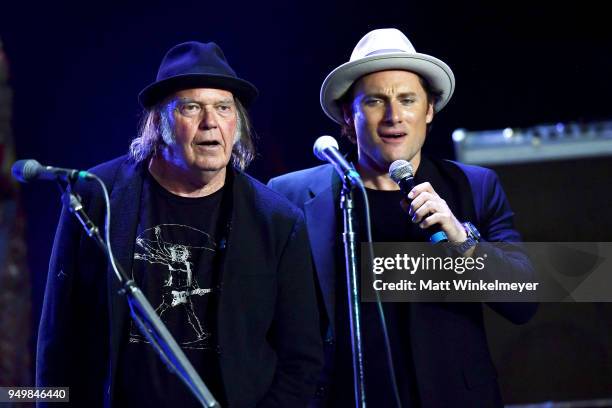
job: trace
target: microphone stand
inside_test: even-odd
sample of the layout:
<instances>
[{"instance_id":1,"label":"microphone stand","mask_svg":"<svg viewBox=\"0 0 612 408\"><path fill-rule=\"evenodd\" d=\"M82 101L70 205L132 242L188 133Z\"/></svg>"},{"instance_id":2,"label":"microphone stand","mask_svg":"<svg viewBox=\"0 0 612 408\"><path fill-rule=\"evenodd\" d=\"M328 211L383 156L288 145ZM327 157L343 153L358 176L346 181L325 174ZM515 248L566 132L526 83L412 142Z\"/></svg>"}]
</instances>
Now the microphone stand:
<instances>
[{"instance_id":1,"label":"microphone stand","mask_svg":"<svg viewBox=\"0 0 612 408\"><path fill-rule=\"evenodd\" d=\"M346 273L348 296L349 320L350 324L353 370L356 407L366 408L365 384L362 343L361 334L361 310L358 296L357 273L357 255L356 250L357 246L355 229L353 191L355 186L354 179L341 173L341 177L343 182L340 204L343 214L343 240L346 264Z\"/></svg>"},{"instance_id":2,"label":"microphone stand","mask_svg":"<svg viewBox=\"0 0 612 408\"><path fill-rule=\"evenodd\" d=\"M126 296L131 312L132 317L142 333L149 341L169 370L177 375L189 389L203 407L212 408L220 408L219 404L215 399L164 324L158 316L144 294L137 286L134 281L130 279L120 265L115 263L106 243L102 238L98 228L90 219L85 212L77 194L72 192L72 185L73 179L69 179L65 187L58 183L62 192L62 202L77 218L87 233L105 254L111 264L116 267L116 275L122 287L118 294ZM103 182L98 180L102 185L105 190Z\"/></svg>"}]
</instances>

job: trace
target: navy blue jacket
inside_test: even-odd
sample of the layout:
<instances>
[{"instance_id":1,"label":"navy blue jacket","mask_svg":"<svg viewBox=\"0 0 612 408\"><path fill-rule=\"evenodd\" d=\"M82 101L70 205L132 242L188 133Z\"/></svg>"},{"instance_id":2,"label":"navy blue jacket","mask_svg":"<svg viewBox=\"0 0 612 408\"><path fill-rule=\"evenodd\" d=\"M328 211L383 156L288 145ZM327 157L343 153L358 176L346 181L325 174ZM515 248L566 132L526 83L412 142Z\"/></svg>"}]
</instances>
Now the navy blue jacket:
<instances>
[{"instance_id":1,"label":"navy blue jacket","mask_svg":"<svg viewBox=\"0 0 612 408\"><path fill-rule=\"evenodd\" d=\"M229 407L303 407L313 394L322 363L322 347L319 331L314 281L308 241L301 211L279 195L243 173L233 171L231 224L221 273L222 289L219 299L217 322L221 373ZM126 299L117 294L118 284L104 257L94 244L82 231L75 218L63 208L52 253L38 340L37 386L70 386L70 401L76 406L93 407L112 405L120 345L127 335L129 316ZM118 263L129 273L132 266L145 166L136 165L122 157L92 169L108 186L111 203L111 243ZM103 226L104 201L98 184L93 182L77 186L86 210L97 226Z\"/></svg>"},{"instance_id":2,"label":"navy blue jacket","mask_svg":"<svg viewBox=\"0 0 612 408\"><path fill-rule=\"evenodd\" d=\"M483 322L482 303L414 303L410 309L409 327L416 380L422 407L493 407L502 405L495 369L490 357ZM325 406L326 390L331 375L350 375L351 367L334 369L332 365L334 349L334 330L335 286L336 276L342 277L345 271L336 271L336 233L337 229L336 210L339 204L341 181L331 165L323 165L273 178L268 184L304 210L322 301L320 308L330 326L322 328L326 360L326 365L320 380L315 406ZM460 205L452 210L459 221L471 221L482 233L483 241L478 247L492 254L487 261L488 270L498 270L513 274L517 278L528 279L533 273L532 266L520 248L510 243L520 241L520 236L513 226L513 214L497 177L493 171L480 167L466 165L450 161L435 161L437 168L460 192ZM538 305L525 303L492 303L488 305L513 322L522 323L531 319ZM493 248L486 242L508 242L504 249Z\"/></svg>"}]
</instances>

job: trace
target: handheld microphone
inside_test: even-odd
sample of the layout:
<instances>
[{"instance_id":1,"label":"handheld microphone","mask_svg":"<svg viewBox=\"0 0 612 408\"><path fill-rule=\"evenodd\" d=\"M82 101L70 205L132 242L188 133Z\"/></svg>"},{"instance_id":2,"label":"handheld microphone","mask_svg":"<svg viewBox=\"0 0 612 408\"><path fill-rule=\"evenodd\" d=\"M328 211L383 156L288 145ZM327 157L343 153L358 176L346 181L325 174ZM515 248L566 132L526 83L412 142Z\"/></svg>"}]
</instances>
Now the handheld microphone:
<instances>
[{"instance_id":1,"label":"handheld microphone","mask_svg":"<svg viewBox=\"0 0 612 408\"><path fill-rule=\"evenodd\" d=\"M92 174L86 171L82 171L74 169L61 168L41 165L37 160L30 159L16 161L13 165L11 170L14 178L23 183L35 180L53 180L62 179L66 181L74 181L78 179L86 180L90 180L94 178Z\"/></svg>"},{"instance_id":2,"label":"handheld microphone","mask_svg":"<svg viewBox=\"0 0 612 408\"><path fill-rule=\"evenodd\" d=\"M359 185L363 183L360 176L352 165L348 163L339 151L338 143L333 137L326 135L319 137L314 143L313 150L316 157L323 161L327 161L332 164L342 179L346 181L351 185Z\"/></svg>"},{"instance_id":3,"label":"handheld microphone","mask_svg":"<svg viewBox=\"0 0 612 408\"><path fill-rule=\"evenodd\" d=\"M407 198L408 193L413 189L415 185L413 169L411 163L405 160L396 160L389 166L389 175L393 181L397 183L408 201L412 201ZM439 225L433 225L426 230L430 233L430 242L434 243L448 241L446 234L440 227Z\"/></svg>"}]
</instances>

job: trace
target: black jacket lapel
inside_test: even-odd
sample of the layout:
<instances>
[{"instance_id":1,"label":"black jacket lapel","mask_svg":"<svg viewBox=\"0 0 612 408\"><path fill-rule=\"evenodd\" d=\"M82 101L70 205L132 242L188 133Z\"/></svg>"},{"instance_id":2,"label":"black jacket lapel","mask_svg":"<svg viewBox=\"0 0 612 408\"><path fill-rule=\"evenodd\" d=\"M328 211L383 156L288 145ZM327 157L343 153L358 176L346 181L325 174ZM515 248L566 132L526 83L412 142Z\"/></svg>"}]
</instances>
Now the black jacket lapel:
<instances>
[{"instance_id":1,"label":"black jacket lapel","mask_svg":"<svg viewBox=\"0 0 612 408\"><path fill-rule=\"evenodd\" d=\"M330 172L331 183L321 183L310 186L310 193L315 197L304 203L304 210L308 233L320 287L331 328L335 328L335 281L336 259L335 254L337 225L336 220L336 210L340 186L340 180L332 170ZM334 170L330 165L329 169Z\"/></svg>"},{"instance_id":2,"label":"black jacket lapel","mask_svg":"<svg viewBox=\"0 0 612 408\"><path fill-rule=\"evenodd\" d=\"M118 172L116 182L112 185L110 194L111 208L111 225L110 229L112 249L117 263L122 267L127 275L131 277L135 241L140 212L140 201L142 194L144 171L141 165L132 165L125 161ZM116 374L118 355L122 337L126 332L126 324L129 320L129 310L125 296L119 295L120 285L110 263L107 270L108 299L110 330L110 367L111 383L110 396L114 395L113 389L116 382Z\"/></svg>"}]
</instances>

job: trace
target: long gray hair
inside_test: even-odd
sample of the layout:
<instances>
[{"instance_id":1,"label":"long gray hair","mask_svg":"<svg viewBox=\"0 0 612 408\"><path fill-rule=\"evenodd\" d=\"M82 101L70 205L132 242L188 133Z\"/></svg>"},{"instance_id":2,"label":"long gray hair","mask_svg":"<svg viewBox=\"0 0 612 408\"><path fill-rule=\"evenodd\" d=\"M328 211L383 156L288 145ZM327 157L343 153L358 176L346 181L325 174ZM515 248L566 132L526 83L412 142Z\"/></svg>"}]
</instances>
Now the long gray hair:
<instances>
[{"instance_id":1,"label":"long gray hair","mask_svg":"<svg viewBox=\"0 0 612 408\"><path fill-rule=\"evenodd\" d=\"M139 125L138 135L132 140L129 150L129 157L137 163L142 162L157 154L166 144L165 140L172 140L172 131L167 111L164 103L160 103L145 111ZM234 146L233 145L231 162L234 167L243 170L248 166L255 157L254 134L250 120L247 111L237 98L234 99L237 110L237 122Z\"/></svg>"}]
</instances>

